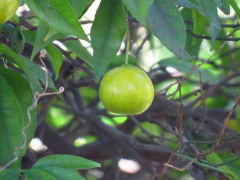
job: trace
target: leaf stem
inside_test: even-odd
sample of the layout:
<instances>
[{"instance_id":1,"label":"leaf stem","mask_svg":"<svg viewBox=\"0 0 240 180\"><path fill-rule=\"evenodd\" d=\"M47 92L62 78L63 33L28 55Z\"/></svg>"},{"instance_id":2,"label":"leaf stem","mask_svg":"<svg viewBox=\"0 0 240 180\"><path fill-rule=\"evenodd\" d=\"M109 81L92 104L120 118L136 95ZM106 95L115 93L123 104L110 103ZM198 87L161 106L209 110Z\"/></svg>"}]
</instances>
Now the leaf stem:
<instances>
[{"instance_id":1,"label":"leaf stem","mask_svg":"<svg viewBox=\"0 0 240 180\"><path fill-rule=\"evenodd\" d=\"M131 40L130 35L130 29L128 25L127 29L126 34L127 32L127 36L126 39L127 37L127 42L126 53L125 60L125 64L128 64L129 51L130 47L130 38Z\"/></svg>"}]
</instances>

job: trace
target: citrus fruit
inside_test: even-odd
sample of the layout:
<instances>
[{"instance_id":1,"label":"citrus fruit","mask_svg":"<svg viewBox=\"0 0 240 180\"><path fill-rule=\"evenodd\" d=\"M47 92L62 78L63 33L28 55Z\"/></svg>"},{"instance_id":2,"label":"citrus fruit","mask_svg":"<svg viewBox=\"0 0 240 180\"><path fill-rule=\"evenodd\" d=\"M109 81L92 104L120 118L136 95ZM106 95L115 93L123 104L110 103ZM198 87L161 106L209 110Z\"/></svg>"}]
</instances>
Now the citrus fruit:
<instances>
[{"instance_id":1,"label":"citrus fruit","mask_svg":"<svg viewBox=\"0 0 240 180\"><path fill-rule=\"evenodd\" d=\"M1 24L9 20L16 12L19 6L19 2L21 1L18 0L0 0L0 24Z\"/></svg>"},{"instance_id":2,"label":"citrus fruit","mask_svg":"<svg viewBox=\"0 0 240 180\"><path fill-rule=\"evenodd\" d=\"M120 114L139 114L143 112L148 109L151 104L153 100L154 94L154 88L151 80L147 74L142 70L136 66L130 65L125 64L111 70L105 75L100 85L99 93L100 99L103 104L105 108L112 112Z\"/></svg>"}]
</instances>

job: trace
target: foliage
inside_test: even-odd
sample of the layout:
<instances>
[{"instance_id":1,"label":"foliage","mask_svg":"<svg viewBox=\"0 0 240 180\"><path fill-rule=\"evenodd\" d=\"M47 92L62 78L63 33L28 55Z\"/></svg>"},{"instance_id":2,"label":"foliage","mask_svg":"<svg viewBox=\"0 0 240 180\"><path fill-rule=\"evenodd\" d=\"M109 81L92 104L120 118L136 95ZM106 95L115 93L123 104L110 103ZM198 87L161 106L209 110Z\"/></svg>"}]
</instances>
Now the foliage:
<instances>
[{"instance_id":1,"label":"foliage","mask_svg":"<svg viewBox=\"0 0 240 180\"><path fill-rule=\"evenodd\" d=\"M119 173L119 179L176 179L191 176L196 179L240 179L239 168L240 139L239 134L240 121L238 104L240 87L239 54L240 27L239 22L240 15L239 2L235 0L44 0L23 0L17 14L0 24L0 180L11 179L43 180L114 179ZM124 116L107 111L99 100L98 94L99 82L107 71L126 62L141 67L148 73L155 87L155 99L149 110L137 116L128 115ZM141 165L140 170L132 175L125 173L120 165L121 159L133 159ZM38 151L32 147L32 138L39 138L43 144ZM7 15L7 11L1 11L0 15ZM64 93L60 87L64 87Z\"/></svg>"}]
</instances>

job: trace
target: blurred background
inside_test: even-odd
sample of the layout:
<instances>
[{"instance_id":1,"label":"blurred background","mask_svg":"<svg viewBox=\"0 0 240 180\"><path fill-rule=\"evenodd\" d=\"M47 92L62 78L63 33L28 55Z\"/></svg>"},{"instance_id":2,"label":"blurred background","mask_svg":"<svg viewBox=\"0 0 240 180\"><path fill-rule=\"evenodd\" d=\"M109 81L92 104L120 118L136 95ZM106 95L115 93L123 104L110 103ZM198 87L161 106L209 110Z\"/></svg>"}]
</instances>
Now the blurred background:
<instances>
[{"instance_id":1,"label":"blurred background","mask_svg":"<svg viewBox=\"0 0 240 180\"><path fill-rule=\"evenodd\" d=\"M66 41L57 40L52 42L60 53L59 57L51 57L47 56L44 60L56 87L64 86L65 90L62 96L48 97L41 98L38 110L38 124L35 135L23 160L23 168L30 168L34 162L40 158L52 154L72 154L81 156L101 163L101 168L84 171L80 172L88 180L150 180L154 179L173 180L218 180L231 179L232 174L240 178L240 155L240 110L238 106L229 119L223 140L213 153L199 157L199 162L190 163L201 152L210 149L216 142L224 121L231 111L237 99L240 87L240 45L237 39L232 41L225 38L239 38L240 34L238 21L239 16L233 9L228 16L219 11L222 27L220 36L226 39L216 41L214 46L211 50L211 42L208 37L209 31L208 26L200 32L201 37L187 32L187 41L186 50L194 56L194 60L180 60L164 47L146 28L142 26L129 14L129 23L131 40L129 62L142 68L148 73L154 83L155 91L154 101L149 110L142 114L135 116L122 116L107 111L99 101L98 92L99 83L94 82L92 70L79 55L86 50L92 55L92 47L88 42L80 40L83 49L70 50ZM101 0L95 0L88 9L80 20L85 32L89 35L96 10ZM39 22L31 13L26 5L22 4L18 11L18 15L29 25L30 29L34 31ZM191 32L193 28L192 9L183 8L179 8L187 26L187 30ZM125 37L118 54L118 61L113 61L108 70L118 66L124 63L127 39ZM23 26L23 34L26 34L26 43L22 54L30 59L33 47L27 37L28 28ZM54 73L54 68L51 64L51 58L62 58L63 62L58 78ZM179 149L178 128L178 119L182 119L182 127L183 131L181 147ZM165 162L172 166L172 168L165 166ZM38 63L38 55L33 62ZM227 26L229 23L236 26Z\"/></svg>"}]
</instances>

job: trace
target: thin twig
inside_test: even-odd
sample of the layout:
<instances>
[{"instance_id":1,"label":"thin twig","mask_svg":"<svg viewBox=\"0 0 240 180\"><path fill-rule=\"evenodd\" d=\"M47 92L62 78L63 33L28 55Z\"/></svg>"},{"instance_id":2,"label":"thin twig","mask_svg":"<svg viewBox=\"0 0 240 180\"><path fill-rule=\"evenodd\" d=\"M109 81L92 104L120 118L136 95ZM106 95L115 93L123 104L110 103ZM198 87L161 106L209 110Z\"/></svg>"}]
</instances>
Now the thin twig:
<instances>
[{"instance_id":1,"label":"thin twig","mask_svg":"<svg viewBox=\"0 0 240 180\"><path fill-rule=\"evenodd\" d=\"M180 149L182 145L183 140L182 129L183 119L184 107L182 98L181 85L182 85L181 82L178 82L178 88L180 99L180 105L177 118L178 126L177 131L178 129L178 140L179 140L178 144L177 149Z\"/></svg>"},{"instance_id":2,"label":"thin twig","mask_svg":"<svg viewBox=\"0 0 240 180\"><path fill-rule=\"evenodd\" d=\"M237 98L237 99L233 107L225 119L221 130L217 138L217 140L215 144L208 150L204 151L198 153L195 158L186 164L183 168L179 168L168 163L165 163L164 165L171 168L181 171L183 171L187 169L194 163L200 159L203 155L210 154L217 148L222 140L222 138L223 138L227 123L228 123L228 121L235 110L240 103L240 94Z\"/></svg>"},{"instance_id":3,"label":"thin twig","mask_svg":"<svg viewBox=\"0 0 240 180\"><path fill-rule=\"evenodd\" d=\"M141 131L142 133L149 137L149 138L158 140L163 141L176 142L175 140L167 138L163 138L159 136L157 136L147 131L139 122L136 117L135 117L131 115L129 116L130 118Z\"/></svg>"},{"instance_id":4,"label":"thin twig","mask_svg":"<svg viewBox=\"0 0 240 180\"><path fill-rule=\"evenodd\" d=\"M194 37L198 39L204 39L211 40L212 38L213 37L201 35L196 34L190 30L185 30ZM231 41L238 42L240 39L240 38L233 38L223 37L220 37L216 38L216 40L225 41Z\"/></svg>"},{"instance_id":5,"label":"thin twig","mask_svg":"<svg viewBox=\"0 0 240 180\"><path fill-rule=\"evenodd\" d=\"M237 99L233 107L227 116L224 120L222 128L217 138L217 141L216 142L209 150L200 152L200 154L211 154L219 145L224 135L224 134L228 121L237 107L240 103L240 94L237 98Z\"/></svg>"},{"instance_id":6,"label":"thin twig","mask_svg":"<svg viewBox=\"0 0 240 180\"><path fill-rule=\"evenodd\" d=\"M207 109L205 105L205 101L206 99L205 94L203 90L203 85L202 74L199 70L200 82L200 91L201 97L200 95L201 99L201 110L203 110L202 117L200 123L200 125L195 129L193 130L197 130L201 128L205 121L207 117Z\"/></svg>"}]
</instances>

